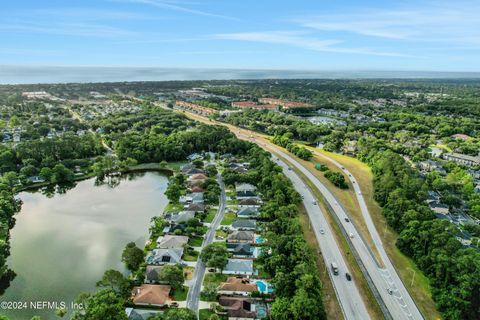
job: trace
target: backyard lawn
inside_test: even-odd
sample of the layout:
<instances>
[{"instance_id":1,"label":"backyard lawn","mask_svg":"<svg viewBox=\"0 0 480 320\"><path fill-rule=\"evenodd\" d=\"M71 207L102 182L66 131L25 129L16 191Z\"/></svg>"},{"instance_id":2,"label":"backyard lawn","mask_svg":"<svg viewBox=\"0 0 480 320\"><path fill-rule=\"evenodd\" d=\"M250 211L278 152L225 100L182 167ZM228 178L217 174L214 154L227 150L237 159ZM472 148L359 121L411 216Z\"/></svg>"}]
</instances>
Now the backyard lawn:
<instances>
[{"instance_id":1,"label":"backyard lawn","mask_svg":"<svg viewBox=\"0 0 480 320\"><path fill-rule=\"evenodd\" d=\"M236 218L236 214L232 212L227 212L221 222L221 225L228 225L232 224L232 223Z\"/></svg>"}]
</instances>

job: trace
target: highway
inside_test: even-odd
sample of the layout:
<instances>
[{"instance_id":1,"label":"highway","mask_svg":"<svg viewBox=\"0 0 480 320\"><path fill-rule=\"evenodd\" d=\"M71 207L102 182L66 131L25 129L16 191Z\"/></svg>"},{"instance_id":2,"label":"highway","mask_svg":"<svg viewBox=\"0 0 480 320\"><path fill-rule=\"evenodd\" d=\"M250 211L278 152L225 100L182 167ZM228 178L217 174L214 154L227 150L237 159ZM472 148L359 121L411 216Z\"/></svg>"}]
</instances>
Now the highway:
<instances>
[{"instance_id":1,"label":"highway","mask_svg":"<svg viewBox=\"0 0 480 320\"><path fill-rule=\"evenodd\" d=\"M300 177L292 170L288 170L288 166L284 162L277 158L272 158L276 163L282 167L284 173L291 181L296 189L303 198L303 202L311 222L311 225L317 239L329 275L334 287L341 306L342 311L346 319L370 319L366 306L355 283L355 279L348 281L345 274L350 273L345 260L336 241L333 233L325 218L325 214L317 204L318 201L302 181ZM332 261L337 264L339 270L338 275L334 275L331 266Z\"/></svg>"},{"instance_id":2,"label":"highway","mask_svg":"<svg viewBox=\"0 0 480 320\"><path fill-rule=\"evenodd\" d=\"M312 150L318 156L328 159L336 166L345 172L352 185L364 219L375 246L376 246L385 266L382 270L382 274L390 290L392 290L392 297L396 299L406 314L411 313L412 315L411 319L421 319L423 318L410 295L398 275L386 252L377 229L376 229L370 214L360 187L353 173L344 168L340 163L333 159L316 151Z\"/></svg>"},{"instance_id":3,"label":"highway","mask_svg":"<svg viewBox=\"0 0 480 320\"><path fill-rule=\"evenodd\" d=\"M198 259L193 276L192 280L192 284L189 289L187 296L186 307L190 309L196 313L198 319L199 307L199 302L201 289L205 273L206 267L204 263L199 259ZM209 227L202 244L202 249L213 241L216 231L222 220L224 216L226 205L226 198L225 187L222 179L220 173L217 176L217 182L219 183L221 190L220 200L219 203L219 207L213 221L212 222Z\"/></svg>"},{"instance_id":4,"label":"highway","mask_svg":"<svg viewBox=\"0 0 480 320\"><path fill-rule=\"evenodd\" d=\"M390 314L393 319L400 319L419 320L423 318L417 307L408 293L402 282L399 278L385 253L386 258L382 256L385 260L387 267L383 268L379 267L373 255L354 225L350 222L350 218L345 211L336 198L324 184L314 175L310 171L289 155L281 150L275 145L271 143L262 141L258 141L251 137L254 133L249 132L250 137L241 133L237 133L242 139L249 139L267 150L273 151L289 162L299 170L316 186L332 209L332 211L338 218L342 226L350 236L350 241L354 248L357 252L373 283L381 297ZM358 196L360 191L356 191Z\"/></svg>"}]
</instances>

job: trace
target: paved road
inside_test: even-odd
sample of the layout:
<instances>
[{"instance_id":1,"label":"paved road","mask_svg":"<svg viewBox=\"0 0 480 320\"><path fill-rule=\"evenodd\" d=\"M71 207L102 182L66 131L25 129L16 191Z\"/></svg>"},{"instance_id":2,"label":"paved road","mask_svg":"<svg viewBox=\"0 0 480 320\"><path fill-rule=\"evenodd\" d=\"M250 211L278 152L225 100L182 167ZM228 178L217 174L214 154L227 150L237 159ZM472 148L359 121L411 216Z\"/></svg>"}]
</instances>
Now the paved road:
<instances>
[{"instance_id":1,"label":"paved road","mask_svg":"<svg viewBox=\"0 0 480 320\"><path fill-rule=\"evenodd\" d=\"M186 307L192 310L197 313L197 318L198 318L200 294L206 268L204 264L199 258L193 275L192 284L189 289L187 296ZM217 229L224 216L226 204L226 198L225 187L222 178L220 174L217 174L217 180L221 189L220 201L216 216L210 225L202 244L202 248L206 246L212 242L214 238L216 229Z\"/></svg>"},{"instance_id":2,"label":"paved road","mask_svg":"<svg viewBox=\"0 0 480 320\"><path fill-rule=\"evenodd\" d=\"M339 168L345 172L352 184L364 219L374 244L383 260L385 268L381 269L382 275L387 283L387 287L394 293L389 297L386 297L397 301L405 315L411 314L412 316L408 319L422 319L422 316L398 275L386 252L377 229L375 227L359 185L353 174L341 165L340 163L333 159L316 151L314 151L316 155L328 159Z\"/></svg>"},{"instance_id":3,"label":"paved road","mask_svg":"<svg viewBox=\"0 0 480 320\"><path fill-rule=\"evenodd\" d=\"M257 142L265 148L274 150L303 173L316 186L330 206L333 208L333 212L339 219L343 228L351 235L351 242L356 250L372 281L389 311L393 319L423 319L421 314L398 277L391 263L385 268L380 268L377 263L370 250L352 223L345 220L349 218L346 212L335 197L330 191L319 179L292 157L280 150L274 145L269 143ZM389 262L388 256L386 256L385 263ZM386 290L392 290L391 294Z\"/></svg>"},{"instance_id":4,"label":"paved road","mask_svg":"<svg viewBox=\"0 0 480 320\"><path fill-rule=\"evenodd\" d=\"M345 274L350 273L345 260L335 239L334 234L325 218L325 214L315 202L318 203L311 191L306 186L298 175L292 170L288 170L288 166L283 162L275 157L274 161L283 168L283 172L291 181L296 189L303 198L303 203L307 211L314 232L321 250L327 269L323 272L328 272L338 297L345 319L354 319L365 320L370 318L365 305L356 284L355 278L350 281L347 280ZM338 275L334 275L330 266L333 261L338 265L339 272Z\"/></svg>"}]
</instances>

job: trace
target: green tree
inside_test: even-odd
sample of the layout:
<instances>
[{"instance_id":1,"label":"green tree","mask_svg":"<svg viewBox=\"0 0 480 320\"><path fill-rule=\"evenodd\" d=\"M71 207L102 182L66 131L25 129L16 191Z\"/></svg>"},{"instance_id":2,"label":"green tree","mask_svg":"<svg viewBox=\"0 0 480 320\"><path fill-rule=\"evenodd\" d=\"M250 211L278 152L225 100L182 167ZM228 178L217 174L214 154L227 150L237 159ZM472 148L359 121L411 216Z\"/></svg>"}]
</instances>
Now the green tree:
<instances>
[{"instance_id":1,"label":"green tree","mask_svg":"<svg viewBox=\"0 0 480 320\"><path fill-rule=\"evenodd\" d=\"M124 302L112 289L101 289L92 295L85 294L81 294L77 300L78 303L82 304L84 310L79 310L75 311L72 317L72 320L128 320L124 307Z\"/></svg>"},{"instance_id":2,"label":"green tree","mask_svg":"<svg viewBox=\"0 0 480 320\"><path fill-rule=\"evenodd\" d=\"M206 246L202 251L200 257L207 267L219 269L223 272L223 270L228 263L229 253L226 246L213 243Z\"/></svg>"},{"instance_id":3,"label":"green tree","mask_svg":"<svg viewBox=\"0 0 480 320\"><path fill-rule=\"evenodd\" d=\"M128 280L124 277L122 273L116 270L110 269L105 271L103 275L101 280L96 283L96 287L107 287L111 289L122 296L127 297L129 293L129 284Z\"/></svg>"},{"instance_id":4,"label":"green tree","mask_svg":"<svg viewBox=\"0 0 480 320\"><path fill-rule=\"evenodd\" d=\"M171 286L174 290L178 290L183 289L183 284L185 280L184 276L183 269L181 265L175 264L177 265L165 265L161 270L159 276L160 280L164 281L170 284Z\"/></svg>"},{"instance_id":5,"label":"green tree","mask_svg":"<svg viewBox=\"0 0 480 320\"><path fill-rule=\"evenodd\" d=\"M56 164L52 170L52 174L51 181L53 183L61 183L72 182L74 179L74 175L73 171L67 168L62 164Z\"/></svg>"},{"instance_id":6,"label":"green tree","mask_svg":"<svg viewBox=\"0 0 480 320\"><path fill-rule=\"evenodd\" d=\"M181 193L181 188L176 183L170 182L168 185L167 189L165 192L165 194L170 202L177 203L179 200Z\"/></svg>"},{"instance_id":7,"label":"green tree","mask_svg":"<svg viewBox=\"0 0 480 320\"><path fill-rule=\"evenodd\" d=\"M128 270L130 270L132 273L138 270L138 269L143 262L144 260L144 251L137 247L135 243L133 242L129 242L126 246L122 254L122 260L125 264Z\"/></svg>"}]
</instances>

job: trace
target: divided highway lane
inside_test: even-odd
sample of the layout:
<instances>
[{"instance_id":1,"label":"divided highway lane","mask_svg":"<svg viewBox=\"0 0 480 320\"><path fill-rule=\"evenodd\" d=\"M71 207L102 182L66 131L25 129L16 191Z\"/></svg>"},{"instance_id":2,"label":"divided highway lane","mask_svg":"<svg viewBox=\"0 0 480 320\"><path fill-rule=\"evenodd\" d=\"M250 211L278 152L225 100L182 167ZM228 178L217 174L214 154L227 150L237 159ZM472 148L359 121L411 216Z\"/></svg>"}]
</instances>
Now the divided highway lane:
<instances>
[{"instance_id":1,"label":"divided highway lane","mask_svg":"<svg viewBox=\"0 0 480 320\"><path fill-rule=\"evenodd\" d=\"M386 268L381 269L383 276L389 285L388 289L391 290L393 298L398 300L398 302L406 312L411 312L413 317L412 319L423 319L421 314L396 271L387 254L384 247L379 234L374 224L359 185L353 174L338 162L334 159L313 150L314 153L319 156L329 160L336 166L346 173L352 185L364 219L366 223L369 232L377 249L380 254Z\"/></svg>"},{"instance_id":2,"label":"divided highway lane","mask_svg":"<svg viewBox=\"0 0 480 320\"><path fill-rule=\"evenodd\" d=\"M311 192L305 185L297 174L293 170L288 170L288 166L283 162L275 158L273 160L282 167L284 173L291 181L296 189L303 198L303 202L309 217L314 232L318 242L330 277L334 287L343 312L346 319L357 319L365 320L370 318L363 300L355 283L355 279L347 280L346 273L350 273L331 229L325 218L325 214L316 203L317 201ZM337 276L333 274L331 266L332 261L337 264L339 271Z\"/></svg>"},{"instance_id":3,"label":"divided highway lane","mask_svg":"<svg viewBox=\"0 0 480 320\"><path fill-rule=\"evenodd\" d=\"M351 241L370 277L393 319L406 319L411 320L424 319L411 298L407 300L397 289L404 284L400 281L398 284L391 276L392 273L397 273L393 270L380 268L375 260L368 247L365 243L352 223L348 221L348 216L344 209L340 206L336 198L323 183L308 170L297 161L270 143L266 144L260 142L259 144L265 148L268 146L301 171L309 180L313 182L318 189L332 208L334 213L340 221L342 226L351 236ZM396 288L394 292L392 288Z\"/></svg>"}]
</instances>

